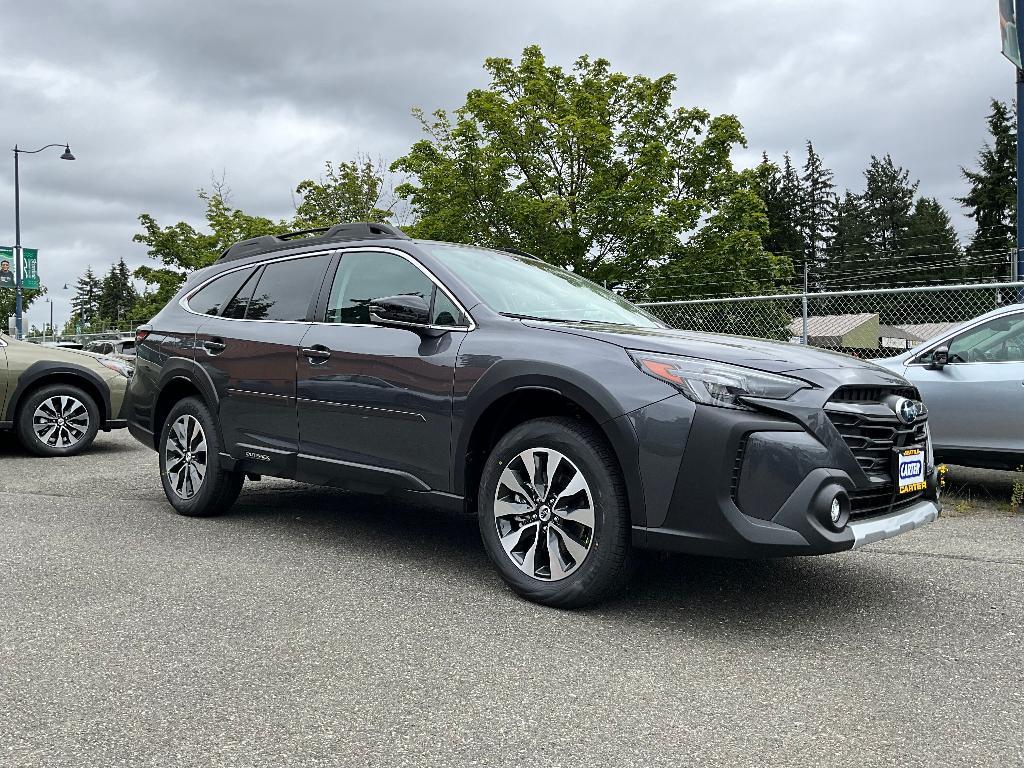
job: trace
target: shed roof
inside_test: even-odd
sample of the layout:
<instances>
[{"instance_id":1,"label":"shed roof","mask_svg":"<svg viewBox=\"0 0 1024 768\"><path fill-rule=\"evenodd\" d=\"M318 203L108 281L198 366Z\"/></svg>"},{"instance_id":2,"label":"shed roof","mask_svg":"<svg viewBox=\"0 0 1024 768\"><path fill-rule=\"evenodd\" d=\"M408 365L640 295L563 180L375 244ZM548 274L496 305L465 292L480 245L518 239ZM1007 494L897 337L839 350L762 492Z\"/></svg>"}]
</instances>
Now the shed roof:
<instances>
[{"instance_id":1,"label":"shed roof","mask_svg":"<svg viewBox=\"0 0 1024 768\"><path fill-rule=\"evenodd\" d=\"M841 337L869 322L877 319L877 315L872 313L813 316L808 317L808 337ZM803 332L802 318L797 317L789 325L790 334L794 336L800 336Z\"/></svg>"}]
</instances>

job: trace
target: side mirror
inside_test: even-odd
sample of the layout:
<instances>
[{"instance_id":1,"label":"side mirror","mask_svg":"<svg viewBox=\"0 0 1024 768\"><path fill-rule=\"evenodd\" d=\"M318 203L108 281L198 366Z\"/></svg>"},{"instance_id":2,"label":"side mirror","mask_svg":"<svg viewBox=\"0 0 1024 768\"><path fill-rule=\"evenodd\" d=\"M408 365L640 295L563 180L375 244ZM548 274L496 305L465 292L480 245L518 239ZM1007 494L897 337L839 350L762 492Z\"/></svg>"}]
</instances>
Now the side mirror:
<instances>
[{"instance_id":1,"label":"side mirror","mask_svg":"<svg viewBox=\"0 0 1024 768\"><path fill-rule=\"evenodd\" d=\"M372 300L369 304L369 315L371 322L381 325L392 326L428 326L430 319L428 302L419 295L399 295Z\"/></svg>"},{"instance_id":2,"label":"side mirror","mask_svg":"<svg viewBox=\"0 0 1024 768\"><path fill-rule=\"evenodd\" d=\"M944 345L933 350L930 368L937 370L942 370L949 362L949 347Z\"/></svg>"}]
</instances>

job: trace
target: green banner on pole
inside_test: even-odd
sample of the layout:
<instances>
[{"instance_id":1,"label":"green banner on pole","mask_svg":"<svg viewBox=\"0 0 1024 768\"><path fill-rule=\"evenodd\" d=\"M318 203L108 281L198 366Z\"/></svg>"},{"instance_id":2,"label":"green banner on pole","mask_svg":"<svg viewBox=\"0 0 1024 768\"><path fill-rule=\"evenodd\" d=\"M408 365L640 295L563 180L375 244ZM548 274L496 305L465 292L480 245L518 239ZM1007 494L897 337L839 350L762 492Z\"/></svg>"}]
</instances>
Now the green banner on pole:
<instances>
[{"instance_id":1,"label":"green banner on pole","mask_svg":"<svg viewBox=\"0 0 1024 768\"><path fill-rule=\"evenodd\" d=\"M1002 42L1002 54L1019 69L1022 69L1021 50L1021 30L1019 26L1018 0L999 0L1000 27Z\"/></svg>"},{"instance_id":2,"label":"green banner on pole","mask_svg":"<svg viewBox=\"0 0 1024 768\"><path fill-rule=\"evenodd\" d=\"M22 264L23 268L22 279L22 285L23 289L39 290L40 284L38 270L38 250L34 249L22 248Z\"/></svg>"},{"instance_id":3,"label":"green banner on pole","mask_svg":"<svg viewBox=\"0 0 1024 768\"><path fill-rule=\"evenodd\" d=\"M14 248L0 248L0 290L8 289L14 290L16 286L14 252Z\"/></svg>"}]
</instances>

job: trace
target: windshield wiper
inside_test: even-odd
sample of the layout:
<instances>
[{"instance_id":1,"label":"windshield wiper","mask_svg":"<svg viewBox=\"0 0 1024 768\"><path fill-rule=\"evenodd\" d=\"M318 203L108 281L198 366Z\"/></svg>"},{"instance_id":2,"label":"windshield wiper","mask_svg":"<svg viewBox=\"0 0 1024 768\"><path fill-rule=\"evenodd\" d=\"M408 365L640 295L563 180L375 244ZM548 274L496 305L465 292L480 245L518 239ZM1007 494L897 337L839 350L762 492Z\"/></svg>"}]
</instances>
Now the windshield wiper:
<instances>
[{"instance_id":1,"label":"windshield wiper","mask_svg":"<svg viewBox=\"0 0 1024 768\"><path fill-rule=\"evenodd\" d=\"M517 319L538 321L559 322L577 322L569 319L537 316L526 314L506 312L499 312L501 316Z\"/></svg>"}]
</instances>

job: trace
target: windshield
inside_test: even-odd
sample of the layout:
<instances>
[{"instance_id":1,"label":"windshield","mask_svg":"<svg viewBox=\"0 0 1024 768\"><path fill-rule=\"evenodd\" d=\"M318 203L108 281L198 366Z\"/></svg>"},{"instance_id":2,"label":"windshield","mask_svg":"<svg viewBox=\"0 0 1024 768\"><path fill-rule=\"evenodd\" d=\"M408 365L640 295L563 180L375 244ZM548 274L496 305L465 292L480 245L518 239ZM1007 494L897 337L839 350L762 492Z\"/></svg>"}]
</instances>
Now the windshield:
<instances>
[{"instance_id":1,"label":"windshield","mask_svg":"<svg viewBox=\"0 0 1024 768\"><path fill-rule=\"evenodd\" d=\"M533 258L479 248L435 243L421 243L424 248L461 278L494 311L507 315L550 320L607 323L651 328L664 326L651 316L614 293L576 275Z\"/></svg>"}]
</instances>

